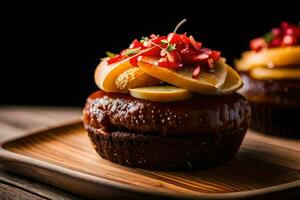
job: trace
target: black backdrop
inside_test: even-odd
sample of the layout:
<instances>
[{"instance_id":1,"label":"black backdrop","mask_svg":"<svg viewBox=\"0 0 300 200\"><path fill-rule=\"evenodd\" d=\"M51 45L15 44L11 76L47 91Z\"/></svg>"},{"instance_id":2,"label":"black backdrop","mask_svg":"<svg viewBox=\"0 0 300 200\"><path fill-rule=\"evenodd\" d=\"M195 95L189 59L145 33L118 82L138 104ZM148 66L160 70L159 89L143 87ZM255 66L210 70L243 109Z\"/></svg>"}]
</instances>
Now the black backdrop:
<instances>
[{"instance_id":1,"label":"black backdrop","mask_svg":"<svg viewBox=\"0 0 300 200\"><path fill-rule=\"evenodd\" d=\"M1 7L5 10L4 22L1 29L7 35L3 38L8 45L4 47L7 55L1 62L1 104L37 104L60 105L82 105L88 94L97 89L93 81L93 72L100 58L104 56L104 52L108 50L117 52L128 45L133 39L148 35L152 33L165 34L173 30L174 26L183 18L187 18L188 22L178 31L193 34L195 38L203 42L205 46L221 50L230 62L241 54L239 53L248 48L248 41L252 38L260 35L277 25L283 20L298 23L300 19L299 8L295 1L287 1L262 4L262 2L242 1L229 5L228 1L221 4L216 1L191 1L187 0L181 1L139 1L135 2L127 0L120 3L112 1L76 1L44 1L30 2L26 1L12 2L6 7Z\"/></svg>"}]
</instances>

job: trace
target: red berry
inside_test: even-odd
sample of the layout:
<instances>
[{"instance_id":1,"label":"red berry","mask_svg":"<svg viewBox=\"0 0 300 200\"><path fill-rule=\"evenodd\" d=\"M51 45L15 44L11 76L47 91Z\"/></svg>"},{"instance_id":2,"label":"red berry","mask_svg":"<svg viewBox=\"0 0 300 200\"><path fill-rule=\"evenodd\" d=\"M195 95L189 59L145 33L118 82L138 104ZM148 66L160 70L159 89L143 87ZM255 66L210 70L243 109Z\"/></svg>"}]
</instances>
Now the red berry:
<instances>
[{"instance_id":1,"label":"red berry","mask_svg":"<svg viewBox=\"0 0 300 200\"><path fill-rule=\"evenodd\" d=\"M266 42L263 38L257 38L250 41L250 49L254 51L260 51L262 49L267 47L268 46Z\"/></svg>"},{"instance_id":2,"label":"red berry","mask_svg":"<svg viewBox=\"0 0 300 200\"><path fill-rule=\"evenodd\" d=\"M297 38L293 35L285 35L283 38L282 42L282 46L291 46L297 44Z\"/></svg>"},{"instance_id":3,"label":"red berry","mask_svg":"<svg viewBox=\"0 0 300 200\"><path fill-rule=\"evenodd\" d=\"M276 37L278 36L281 35L281 29L279 28L273 28L272 31L271 31L275 38Z\"/></svg>"},{"instance_id":4,"label":"red berry","mask_svg":"<svg viewBox=\"0 0 300 200\"><path fill-rule=\"evenodd\" d=\"M277 37L276 37L269 43L269 47L276 47L281 46L282 42L282 38L279 36Z\"/></svg>"}]
</instances>

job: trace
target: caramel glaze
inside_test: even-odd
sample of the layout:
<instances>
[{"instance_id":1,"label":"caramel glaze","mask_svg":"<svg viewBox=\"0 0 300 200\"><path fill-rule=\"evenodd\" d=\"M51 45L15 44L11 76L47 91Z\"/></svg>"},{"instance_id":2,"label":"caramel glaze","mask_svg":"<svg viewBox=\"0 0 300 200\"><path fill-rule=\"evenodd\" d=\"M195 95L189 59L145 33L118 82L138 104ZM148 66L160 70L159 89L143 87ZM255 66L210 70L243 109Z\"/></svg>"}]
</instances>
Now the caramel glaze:
<instances>
[{"instance_id":1,"label":"caramel glaze","mask_svg":"<svg viewBox=\"0 0 300 200\"><path fill-rule=\"evenodd\" d=\"M163 103L147 101L135 98L125 94L108 93L101 91L96 91L87 100L83 113L83 121L86 127L92 127L108 134L114 131L128 131L136 133L156 135L167 136L188 136L200 134L219 134L225 131L247 127L249 125L251 114L249 105L246 99L242 96L236 93L225 96L213 96L195 95L191 100Z\"/></svg>"},{"instance_id":2,"label":"caramel glaze","mask_svg":"<svg viewBox=\"0 0 300 200\"><path fill-rule=\"evenodd\" d=\"M282 106L293 106L300 107L300 80L290 80L286 79L280 80L257 80L250 77L249 74L244 72L245 73L241 73L241 77L244 83L244 87L239 92L244 95L250 102L255 103L264 104L268 104Z\"/></svg>"}]
</instances>

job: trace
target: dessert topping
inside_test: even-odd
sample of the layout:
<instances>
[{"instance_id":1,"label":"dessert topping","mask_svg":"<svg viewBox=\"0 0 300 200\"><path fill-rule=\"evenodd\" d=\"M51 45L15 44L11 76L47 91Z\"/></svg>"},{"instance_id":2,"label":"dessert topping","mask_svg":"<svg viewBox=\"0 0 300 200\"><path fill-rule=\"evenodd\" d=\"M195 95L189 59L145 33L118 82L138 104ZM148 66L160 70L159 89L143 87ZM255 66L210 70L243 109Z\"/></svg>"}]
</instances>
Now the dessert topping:
<instances>
[{"instance_id":1,"label":"dessert topping","mask_svg":"<svg viewBox=\"0 0 300 200\"><path fill-rule=\"evenodd\" d=\"M294 25L287 22L282 22L280 27L278 28L274 28L263 36L262 37L256 38L250 41L250 49L254 51L259 51L266 48L280 47L295 46L300 44L300 26Z\"/></svg>"},{"instance_id":2,"label":"dessert topping","mask_svg":"<svg viewBox=\"0 0 300 200\"><path fill-rule=\"evenodd\" d=\"M185 67L193 68L195 72L193 76L197 77L201 70L201 68L205 68L212 73L214 70L214 63L219 60L221 52L212 50L207 48L203 48L202 43L195 40L195 39L192 35L188 36L186 33L182 34L177 34L176 31L186 20L182 20L176 27L174 31L166 36L161 36L152 34L148 37L143 37L139 40L135 39L130 45L128 49L123 50L123 51L115 56L107 60L108 64L112 64L124 59L130 57L129 61L133 66L137 66L139 56L148 56L157 58L157 66L167 68L173 69L177 69Z\"/></svg>"}]
</instances>

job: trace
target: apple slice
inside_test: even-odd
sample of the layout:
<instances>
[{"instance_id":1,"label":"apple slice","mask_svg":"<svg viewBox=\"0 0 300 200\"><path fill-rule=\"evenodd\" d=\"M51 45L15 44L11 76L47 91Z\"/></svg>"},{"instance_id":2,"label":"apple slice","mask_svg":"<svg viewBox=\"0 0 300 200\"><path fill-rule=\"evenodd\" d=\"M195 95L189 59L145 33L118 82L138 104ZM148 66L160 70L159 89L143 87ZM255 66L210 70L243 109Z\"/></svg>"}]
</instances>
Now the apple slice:
<instances>
[{"instance_id":1,"label":"apple slice","mask_svg":"<svg viewBox=\"0 0 300 200\"><path fill-rule=\"evenodd\" d=\"M243 86L243 83L241 79L239 74L232 68L226 64L227 70L227 74L226 79L224 84L218 93L219 94L223 95L228 94L230 94L234 92Z\"/></svg>"},{"instance_id":2,"label":"apple slice","mask_svg":"<svg viewBox=\"0 0 300 200\"><path fill-rule=\"evenodd\" d=\"M255 67L257 68L253 68L250 72L250 76L255 79L263 80L278 79L300 79L300 69L292 69L294 68L286 69L281 68L279 69L269 69L261 67Z\"/></svg>"},{"instance_id":3,"label":"apple slice","mask_svg":"<svg viewBox=\"0 0 300 200\"><path fill-rule=\"evenodd\" d=\"M121 91L127 90L131 88L142 87L158 85L160 81L159 79L153 77L146 73L138 67L134 67L128 69L121 74L120 74L116 80L116 85Z\"/></svg>"},{"instance_id":4,"label":"apple slice","mask_svg":"<svg viewBox=\"0 0 300 200\"><path fill-rule=\"evenodd\" d=\"M201 71L198 78L192 78L193 75L191 70L185 69L176 70L160 67L154 64L156 60L155 58L147 57L142 57L138 63L138 66L144 71L150 75L168 83L176 86L182 88L198 93L211 95L216 94L223 85L225 81L227 73L226 66L224 62L220 61L216 62L215 70L213 73Z\"/></svg>"},{"instance_id":5,"label":"apple slice","mask_svg":"<svg viewBox=\"0 0 300 200\"><path fill-rule=\"evenodd\" d=\"M290 46L292 47L276 48L272 48L264 50L258 51L260 52L249 51L245 52L242 54L242 58L236 62L237 69L240 71L248 71L253 68L256 67L260 67L279 68L291 66L300 65L300 46Z\"/></svg>"},{"instance_id":6,"label":"apple slice","mask_svg":"<svg viewBox=\"0 0 300 200\"><path fill-rule=\"evenodd\" d=\"M108 65L107 60L102 60L97 67L94 75L95 81L97 86L104 91L109 92L116 92L123 93L127 91L125 91L120 89L116 86L115 82L118 76L125 71L133 67L130 63L128 58L119 62Z\"/></svg>"},{"instance_id":7,"label":"apple slice","mask_svg":"<svg viewBox=\"0 0 300 200\"><path fill-rule=\"evenodd\" d=\"M192 92L189 91L185 89L179 88L172 86L154 86L150 87L145 87L135 88L129 89L130 95L136 98L152 101L157 102L170 102L184 100L188 99L192 97Z\"/></svg>"},{"instance_id":8,"label":"apple slice","mask_svg":"<svg viewBox=\"0 0 300 200\"><path fill-rule=\"evenodd\" d=\"M116 84L116 80L120 74L129 69L135 67L130 62L131 59L136 58L140 55L152 53L157 47L153 47L141 51L133 56L125 58L125 59L115 63L110 64L106 63L109 58L102 60L96 68L94 76L96 84L99 88L107 92L111 92L128 93L128 90L122 90L118 88Z\"/></svg>"}]
</instances>

